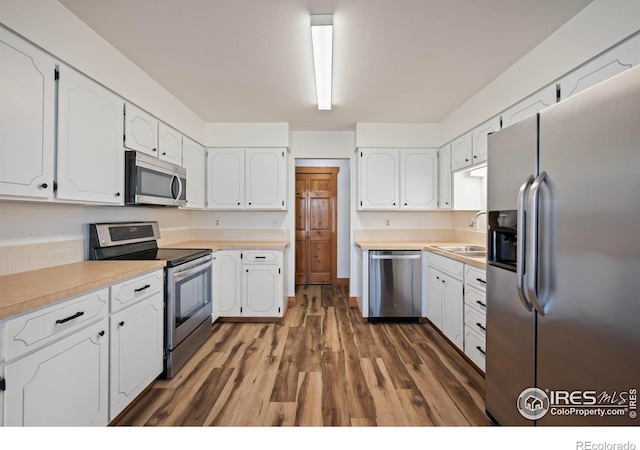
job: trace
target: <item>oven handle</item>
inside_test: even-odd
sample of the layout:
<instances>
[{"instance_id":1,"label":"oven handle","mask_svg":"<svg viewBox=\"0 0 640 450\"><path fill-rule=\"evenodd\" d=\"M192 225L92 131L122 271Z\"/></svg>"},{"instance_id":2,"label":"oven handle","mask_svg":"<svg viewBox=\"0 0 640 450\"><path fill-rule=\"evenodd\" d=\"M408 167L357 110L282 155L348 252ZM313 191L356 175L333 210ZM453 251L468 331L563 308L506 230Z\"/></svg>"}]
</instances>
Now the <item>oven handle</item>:
<instances>
[{"instance_id":1,"label":"oven handle","mask_svg":"<svg viewBox=\"0 0 640 450\"><path fill-rule=\"evenodd\" d=\"M188 277L195 273L200 272L211 267L214 262L210 261L209 262L187 270L179 272L173 274L173 281L176 282Z\"/></svg>"}]
</instances>

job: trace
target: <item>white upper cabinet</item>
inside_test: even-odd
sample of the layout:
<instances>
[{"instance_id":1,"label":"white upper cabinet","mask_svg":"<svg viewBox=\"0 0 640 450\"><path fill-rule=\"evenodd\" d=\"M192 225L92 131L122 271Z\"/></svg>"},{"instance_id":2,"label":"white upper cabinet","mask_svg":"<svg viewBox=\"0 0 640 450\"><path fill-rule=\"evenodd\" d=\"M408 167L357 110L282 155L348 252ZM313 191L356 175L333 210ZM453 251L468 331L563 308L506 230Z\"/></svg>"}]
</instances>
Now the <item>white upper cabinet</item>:
<instances>
[{"instance_id":1,"label":"white upper cabinet","mask_svg":"<svg viewBox=\"0 0 640 450\"><path fill-rule=\"evenodd\" d=\"M487 161L487 145L488 147L487 138L488 134L495 132L500 130L500 117L498 116L493 118L472 130L472 164L475 165Z\"/></svg>"},{"instance_id":2,"label":"white upper cabinet","mask_svg":"<svg viewBox=\"0 0 640 450\"><path fill-rule=\"evenodd\" d=\"M541 111L546 108L556 103L557 95L556 85L553 84L546 87L506 110L501 115L503 129Z\"/></svg>"},{"instance_id":3,"label":"white upper cabinet","mask_svg":"<svg viewBox=\"0 0 640 450\"><path fill-rule=\"evenodd\" d=\"M451 145L447 144L439 150L439 156L438 161L439 169L438 176L439 188L438 192L439 200L439 209L452 209L452 189L451 166Z\"/></svg>"},{"instance_id":4,"label":"white upper cabinet","mask_svg":"<svg viewBox=\"0 0 640 450\"><path fill-rule=\"evenodd\" d=\"M205 151L204 147L186 137L183 137L183 163L187 172L188 182L186 197L187 203L186 208L204 209L205 205L205 170L206 164Z\"/></svg>"},{"instance_id":5,"label":"white upper cabinet","mask_svg":"<svg viewBox=\"0 0 640 450\"><path fill-rule=\"evenodd\" d=\"M207 208L214 209L244 209L244 149L209 149L207 153Z\"/></svg>"},{"instance_id":6,"label":"white upper cabinet","mask_svg":"<svg viewBox=\"0 0 640 450\"><path fill-rule=\"evenodd\" d=\"M245 208L250 209L285 209L286 187L286 154L285 149L257 148L245 149L245 171L246 195Z\"/></svg>"},{"instance_id":7,"label":"white upper cabinet","mask_svg":"<svg viewBox=\"0 0 640 450\"><path fill-rule=\"evenodd\" d=\"M561 100L568 98L598 83L640 63L640 33L632 38L622 42L606 52L584 64L568 74L560 80L561 94Z\"/></svg>"},{"instance_id":8,"label":"white upper cabinet","mask_svg":"<svg viewBox=\"0 0 640 450\"><path fill-rule=\"evenodd\" d=\"M148 154L154 156L158 156L158 120L131 104L127 103L125 107L125 137L124 144L126 148Z\"/></svg>"},{"instance_id":9,"label":"white upper cabinet","mask_svg":"<svg viewBox=\"0 0 640 450\"><path fill-rule=\"evenodd\" d=\"M55 83L55 62L51 57L4 29L0 27L0 195L17 196L48 199L53 197L54 165Z\"/></svg>"},{"instance_id":10,"label":"white upper cabinet","mask_svg":"<svg viewBox=\"0 0 640 450\"><path fill-rule=\"evenodd\" d=\"M400 209L415 210L420 210L437 209L438 205L438 149L400 149Z\"/></svg>"},{"instance_id":11,"label":"white upper cabinet","mask_svg":"<svg viewBox=\"0 0 640 450\"><path fill-rule=\"evenodd\" d=\"M364 210L386 210L399 209L399 149L377 148L363 148L359 150L359 171L360 185L359 194L360 198L359 203L359 209Z\"/></svg>"},{"instance_id":12,"label":"white upper cabinet","mask_svg":"<svg viewBox=\"0 0 640 450\"><path fill-rule=\"evenodd\" d=\"M159 122L158 129L158 150L160 159L177 165L182 167L182 135L177 131L161 122Z\"/></svg>"},{"instance_id":13,"label":"white upper cabinet","mask_svg":"<svg viewBox=\"0 0 640 450\"><path fill-rule=\"evenodd\" d=\"M286 148L250 148L246 149L232 148L225 149L217 148L207 150L207 209L245 209L268 210L273 209L282 210L286 209Z\"/></svg>"},{"instance_id":14,"label":"white upper cabinet","mask_svg":"<svg viewBox=\"0 0 640 450\"><path fill-rule=\"evenodd\" d=\"M119 97L90 79L68 67L62 65L60 72L58 99L58 111L57 198L66 200L118 204L123 204L124 170L124 158L122 145L123 127L122 114L124 103Z\"/></svg>"},{"instance_id":15,"label":"white upper cabinet","mask_svg":"<svg viewBox=\"0 0 640 450\"><path fill-rule=\"evenodd\" d=\"M452 172L472 165L472 134L469 132L462 136L451 142L451 166Z\"/></svg>"}]
</instances>

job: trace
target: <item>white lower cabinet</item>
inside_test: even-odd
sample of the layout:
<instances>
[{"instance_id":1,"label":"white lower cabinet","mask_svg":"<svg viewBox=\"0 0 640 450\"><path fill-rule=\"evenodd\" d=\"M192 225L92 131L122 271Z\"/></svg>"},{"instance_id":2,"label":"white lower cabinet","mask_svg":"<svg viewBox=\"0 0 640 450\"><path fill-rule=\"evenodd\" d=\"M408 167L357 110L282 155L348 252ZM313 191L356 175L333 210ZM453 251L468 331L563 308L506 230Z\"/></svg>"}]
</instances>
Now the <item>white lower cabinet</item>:
<instances>
[{"instance_id":1,"label":"white lower cabinet","mask_svg":"<svg viewBox=\"0 0 640 450\"><path fill-rule=\"evenodd\" d=\"M462 263L444 258L435 255L429 254L427 274L427 298L426 302L427 308L426 315L436 327L440 329L449 340L462 350L464 343L464 318L463 283L461 279L450 274L462 274ZM437 265L440 260L446 260L447 264Z\"/></svg>"},{"instance_id":2,"label":"white lower cabinet","mask_svg":"<svg viewBox=\"0 0 640 450\"><path fill-rule=\"evenodd\" d=\"M465 308L464 313L465 331L464 352L483 372L485 369L486 343L486 295L485 291L486 283L486 271L465 264L465 283L464 287L465 295Z\"/></svg>"},{"instance_id":3,"label":"white lower cabinet","mask_svg":"<svg viewBox=\"0 0 640 450\"><path fill-rule=\"evenodd\" d=\"M225 250L214 253L214 320L218 317L257 317L266 318L283 317L284 312L283 251L277 251Z\"/></svg>"},{"instance_id":4,"label":"white lower cabinet","mask_svg":"<svg viewBox=\"0 0 640 450\"><path fill-rule=\"evenodd\" d=\"M150 279L163 279L163 270L143 275L33 311L10 317L0 323L0 408L0 423L5 426L105 426L114 418L161 373L163 368L164 304L163 284L151 283ZM107 302L112 313L108 315ZM136 291L130 286L139 286Z\"/></svg>"},{"instance_id":5,"label":"white lower cabinet","mask_svg":"<svg viewBox=\"0 0 640 450\"><path fill-rule=\"evenodd\" d=\"M114 314L110 318L110 329L111 333L110 342L111 349L110 356L110 371L109 420L112 420L153 381L163 372L163 297L160 292L152 296Z\"/></svg>"},{"instance_id":6,"label":"white lower cabinet","mask_svg":"<svg viewBox=\"0 0 640 450\"><path fill-rule=\"evenodd\" d=\"M108 367L109 339L107 318L94 324L5 366L4 377L6 381L4 426L105 426L108 422L108 384L109 374Z\"/></svg>"}]
</instances>

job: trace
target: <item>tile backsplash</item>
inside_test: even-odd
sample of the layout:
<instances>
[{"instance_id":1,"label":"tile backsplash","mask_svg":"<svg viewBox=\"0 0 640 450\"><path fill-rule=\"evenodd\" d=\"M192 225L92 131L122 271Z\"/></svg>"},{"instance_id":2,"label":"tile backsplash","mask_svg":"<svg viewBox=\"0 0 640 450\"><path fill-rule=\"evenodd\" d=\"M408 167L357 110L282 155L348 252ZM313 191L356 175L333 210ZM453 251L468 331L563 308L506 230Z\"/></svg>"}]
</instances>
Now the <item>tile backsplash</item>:
<instances>
[{"instance_id":1,"label":"tile backsplash","mask_svg":"<svg viewBox=\"0 0 640 450\"><path fill-rule=\"evenodd\" d=\"M82 261L84 260L84 240L80 239L75 240L59 241L18 245L0 246L0 276L55 266Z\"/></svg>"}]
</instances>

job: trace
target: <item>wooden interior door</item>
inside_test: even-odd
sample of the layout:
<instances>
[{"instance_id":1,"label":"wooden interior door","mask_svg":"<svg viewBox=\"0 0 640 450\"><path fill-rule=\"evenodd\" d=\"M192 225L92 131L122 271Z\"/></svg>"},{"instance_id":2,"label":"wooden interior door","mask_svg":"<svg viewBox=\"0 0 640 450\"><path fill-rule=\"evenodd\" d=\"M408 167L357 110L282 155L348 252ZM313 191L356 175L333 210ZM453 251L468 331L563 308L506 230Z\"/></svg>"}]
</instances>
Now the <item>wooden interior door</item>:
<instances>
[{"instance_id":1,"label":"wooden interior door","mask_svg":"<svg viewBox=\"0 0 640 450\"><path fill-rule=\"evenodd\" d=\"M336 280L337 264L336 217L337 174L340 168L334 167L296 167L296 261L295 284L331 284Z\"/></svg>"}]
</instances>

